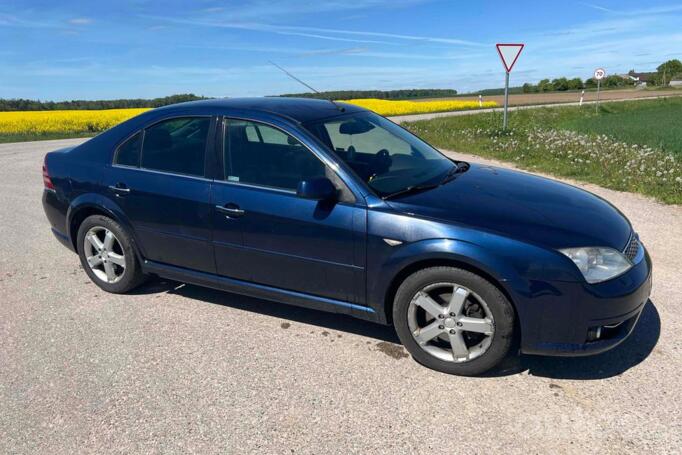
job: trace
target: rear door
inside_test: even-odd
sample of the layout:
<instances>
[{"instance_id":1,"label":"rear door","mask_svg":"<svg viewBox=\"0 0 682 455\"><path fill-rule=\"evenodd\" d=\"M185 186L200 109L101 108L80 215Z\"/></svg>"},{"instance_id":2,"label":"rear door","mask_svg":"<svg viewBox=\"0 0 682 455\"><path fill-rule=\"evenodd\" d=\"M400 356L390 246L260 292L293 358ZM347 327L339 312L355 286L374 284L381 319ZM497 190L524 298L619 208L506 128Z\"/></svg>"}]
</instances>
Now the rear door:
<instances>
[{"instance_id":1,"label":"rear door","mask_svg":"<svg viewBox=\"0 0 682 455\"><path fill-rule=\"evenodd\" d=\"M211 214L210 195L212 180L206 177L206 151L212 149L216 120L206 116L184 116L167 119L154 124L135 134L117 148L111 172L108 176L108 190L122 208L132 224L145 259L172 265L208 272L215 272L210 229Z\"/></svg>"},{"instance_id":2,"label":"rear door","mask_svg":"<svg viewBox=\"0 0 682 455\"><path fill-rule=\"evenodd\" d=\"M216 207L214 213L214 240L217 271L222 275L289 290L355 303L362 299L364 286L366 207L356 202L355 197L334 172L319 159L313 152L292 136L272 125L242 120L227 120L224 129L225 133L223 144L224 180L215 183L213 201ZM325 175L336 184L340 191L340 200L332 203L303 199L296 196L296 187L301 180Z\"/></svg>"}]
</instances>

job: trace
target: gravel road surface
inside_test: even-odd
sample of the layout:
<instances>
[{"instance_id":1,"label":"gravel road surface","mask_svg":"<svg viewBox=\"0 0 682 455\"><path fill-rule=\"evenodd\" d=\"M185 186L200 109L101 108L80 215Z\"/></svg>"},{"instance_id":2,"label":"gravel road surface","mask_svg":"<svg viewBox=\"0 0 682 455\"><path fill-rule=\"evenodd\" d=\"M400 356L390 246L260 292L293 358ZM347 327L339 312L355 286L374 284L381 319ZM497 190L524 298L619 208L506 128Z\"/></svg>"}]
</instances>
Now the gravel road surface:
<instances>
[{"instance_id":1,"label":"gravel road surface","mask_svg":"<svg viewBox=\"0 0 682 455\"><path fill-rule=\"evenodd\" d=\"M109 295L90 283L75 256L53 239L40 203L42 157L48 151L80 140L0 144L0 454L142 453L314 453L318 454L379 453L679 453L682 448L682 279L682 206L664 206L643 197L587 185L588 189L613 202L633 221L656 264L653 295L631 339L613 351L593 358L569 359L525 356L509 359L502 368L483 378L463 378L436 373L417 364L405 352L391 329L345 317L242 297L173 282L156 280L131 295ZM482 162L480 158L454 154L461 158Z\"/></svg>"}]
</instances>

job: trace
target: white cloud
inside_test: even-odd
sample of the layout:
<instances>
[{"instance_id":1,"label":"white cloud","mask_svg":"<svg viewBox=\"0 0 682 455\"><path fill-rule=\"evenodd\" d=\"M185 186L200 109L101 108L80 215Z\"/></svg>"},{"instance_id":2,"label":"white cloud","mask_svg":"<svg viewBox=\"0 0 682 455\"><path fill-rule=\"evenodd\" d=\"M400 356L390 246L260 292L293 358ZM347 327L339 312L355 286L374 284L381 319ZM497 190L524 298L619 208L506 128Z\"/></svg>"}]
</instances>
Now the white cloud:
<instances>
[{"instance_id":1,"label":"white cloud","mask_svg":"<svg viewBox=\"0 0 682 455\"><path fill-rule=\"evenodd\" d=\"M580 2L580 6L581 5L597 10L610 13L614 13L615 11L611 9L599 5L588 3Z\"/></svg>"},{"instance_id":2,"label":"white cloud","mask_svg":"<svg viewBox=\"0 0 682 455\"><path fill-rule=\"evenodd\" d=\"M86 17L76 17L78 18L73 18L68 20L68 23L74 25L87 25L93 23L93 19Z\"/></svg>"},{"instance_id":3,"label":"white cloud","mask_svg":"<svg viewBox=\"0 0 682 455\"><path fill-rule=\"evenodd\" d=\"M405 40L438 43L472 46L482 46L482 43L474 42L469 40L465 40L452 38L411 35L366 31L360 31L310 27L286 26L270 26L283 30L297 30L317 32L337 34L341 34L361 36L371 36L388 38L392 38L400 40Z\"/></svg>"},{"instance_id":4,"label":"white cloud","mask_svg":"<svg viewBox=\"0 0 682 455\"><path fill-rule=\"evenodd\" d=\"M251 1L235 9L216 2L201 2L205 9L187 13L167 13L173 17L138 16L125 23L118 23L108 16L94 16L97 27L84 27L93 20L74 11L15 12L11 15L0 13L0 27L46 27L34 32L50 39L60 40L60 32L88 30L86 36L73 41L83 45L62 54L46 52L32 58L7 56L13 63L3 68L3 79L11 89L6 96L19 96L36 92L42 97L54 97L44 87L54 87L61 98L73 93L75 97L148 96L190 91L213 96L244 96L300 91L301 87L264 62L271 58L319 90L372 88L383 89L414 87L451 87L463 91L503 86L504 73L493 44L502 32L492 23L488 29L477 31L474 40L432 31L427 25L409 29L391 23L384 9L418 3L423 0L393 2L388 0L276 1ZM520 28L513 33L526 47L512 75L512 85L563 76L587 78L597 66L604 66L610 74L635 70L651 70L666 59L682 57L682 4L629 10L611 10L599 4L602 0L587 0L581 19L564 22L567 26L551 28L541 24L534 30ZM335 19L345 15L365 15L365 20L347 22L348 30ZM355 30L359 23L370 23L376 17L377 28L367 25ZM58 59L72 54L75 60L66 64ZM126 52L99 52L114 46ZM12 50L18 56L24 54L18 47ZM146 39L162 34L166 39ZM177 47L196 48L196 53ZM305 14L319 14L312 19Z\"/></svg>"},{"instance_id":5,"label":"white cloud","mask_svg":"<svg viewBox=\"0 0 682 455\"><path fill-rule=\"evenodd\" d=\"M55 27L55 24L47 22L40 22L28 20L25 20L15 15L0 13L0 26L14 27L33 28L48 28Z\"/></svg>"},{"instance_id":6,"label":"white cloud","mask_svg":"<svg viewBox=\"0 0 682 455\"><path fill-rule=\"evenodd\" d=\"M238 7L226 8L220 5L201 9L199 12L205 15L216 16L220 14L222 19L231 21L270 18L282 16L299 16L308 14L352 11L376 8L403 8L427 2L431 0L315 0L290 0L277 2L270 0L251 0L241 2Z\"/></svg>"},{"instance_id":7,"label":"white cloud","mask_svg":"<svg viewBox=\"0 0 682 455\"><path fill-rule=\"evenodd\" d=\"M375 44L396 45L395 43L384 41L377 40L359 39L347 38L332 36L311 33L288 31L274 31L272 32L279 34L284 35L305 37L326 40L344 42L360 43L371 44Z\"/></svg>"},{"instance_id":8,"label":"white cloud","mask_svg":"<svg viewBox=\"0 0 682 455\"><path fill-rule=\"evenodd\" d=\"M385 33L370 31L347 30L297 26L277 25L262 23L246 22L242 23L229 21L223 22L211 20L195 19L181 19L163 16L152 16L146 15L142 17L173 23L205 27L247 30L275 33L277 34L299 36L338 41L394 45L398 45L398 41L406 40L415 42L434 43L469 46L483 46L484 44L467 40L452 38ZM345 38L335 35L344 35L389 38L395 41L373 40L362 38Z\"/></svg>"}]
</instances>

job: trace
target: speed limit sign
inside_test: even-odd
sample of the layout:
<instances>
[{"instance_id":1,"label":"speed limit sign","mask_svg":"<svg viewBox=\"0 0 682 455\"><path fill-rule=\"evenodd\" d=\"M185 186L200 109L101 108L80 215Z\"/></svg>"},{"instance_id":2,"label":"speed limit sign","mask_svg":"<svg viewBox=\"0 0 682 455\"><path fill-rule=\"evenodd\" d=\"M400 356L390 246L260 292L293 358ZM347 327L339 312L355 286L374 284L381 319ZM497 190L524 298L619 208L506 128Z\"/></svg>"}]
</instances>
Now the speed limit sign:
<instances>
[{"instance_id":1,"label":"speed limit sign","mask_svg":"<svg viewBox=\"0 0 682 455\"><path fill-rule=\"evenodd\" d=\"M602 68L597 68L594 72L594 78L597 82L597 97L595 107L595 112L599 113L598 112L599 105L600 99L600 85L601 81L606 75L606 71Z\"/></svg>"}]
</instances>

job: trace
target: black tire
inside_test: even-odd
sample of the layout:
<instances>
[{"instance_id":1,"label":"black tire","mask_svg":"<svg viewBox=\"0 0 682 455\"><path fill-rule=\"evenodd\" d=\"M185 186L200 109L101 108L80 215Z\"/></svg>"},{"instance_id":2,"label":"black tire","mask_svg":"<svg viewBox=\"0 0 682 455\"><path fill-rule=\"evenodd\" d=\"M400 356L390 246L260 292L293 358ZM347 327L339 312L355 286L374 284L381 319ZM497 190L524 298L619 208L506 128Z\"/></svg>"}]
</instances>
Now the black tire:
<instances>
[{"instance_id":1,"label":"black tire","mask_svg":"<svg viewBox=\"0 0 682 455\"><path fill-rule=\"evenodd\" d=\"M81 224L78 230L77 239L77 250L83 268L91 280L98 286L105 291L112 293L125 293L137 287L145 281L146 277L143 273L137 257L135 243L133 239L126 230L118 223L112 219L101 215L92 215L85 219ZM93 272L88 264L86 256L84 243L86 234L94 227L102 227L112 232L118 241L124 254L125 264L125 270L120 280L114 283L109 283L100 278Z\"/></svg>"},{"instance_id":2,"label":"black tire","mask_svg":"<svg viewBox=\"0 0 682 455\"><path fill-rule=\"evenodd\" d=\"M432 267L418 271L406 278L397 291L393 307L393 320L396 331L402 343L415 360L427 367L444 373L466 376L474 376L482 374L499 364L507 355L513 340L515 315L513 306L498 288L482 277L466 270L450 267ZM430 285L444 282L452 282L468 288L482 298L486 303L494 319L494 330L491 343L487 350L478 357L468 361L459 363L440 359L428 353L420 347L410 330L408 323L408 309L411 301L417 292Z\"/></svg>"}]
</instances>

